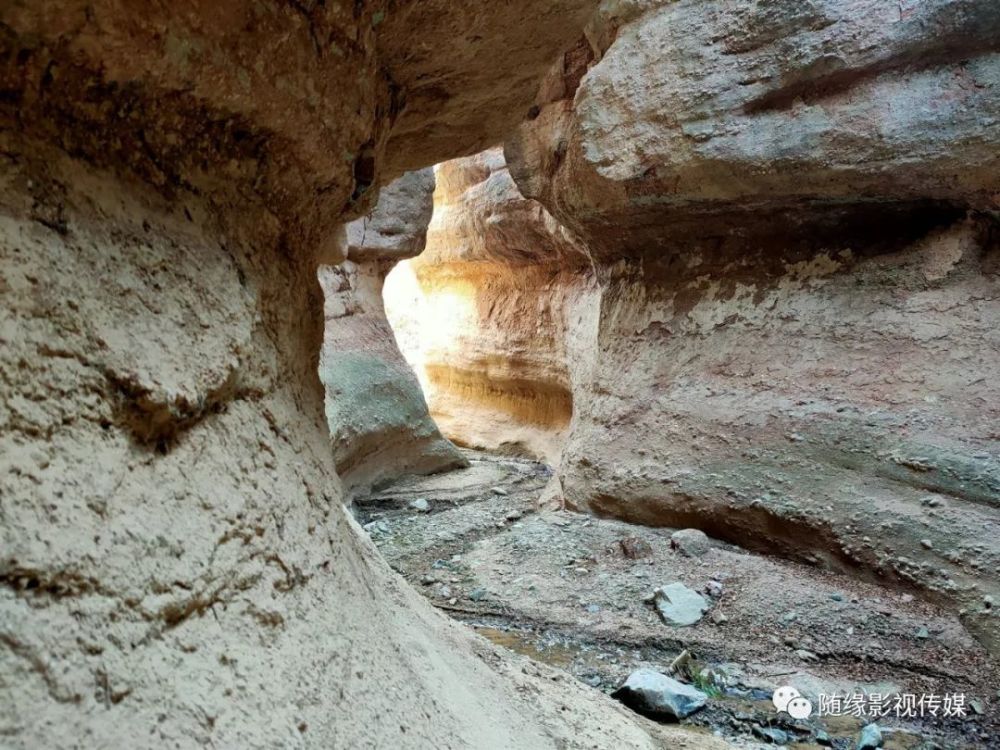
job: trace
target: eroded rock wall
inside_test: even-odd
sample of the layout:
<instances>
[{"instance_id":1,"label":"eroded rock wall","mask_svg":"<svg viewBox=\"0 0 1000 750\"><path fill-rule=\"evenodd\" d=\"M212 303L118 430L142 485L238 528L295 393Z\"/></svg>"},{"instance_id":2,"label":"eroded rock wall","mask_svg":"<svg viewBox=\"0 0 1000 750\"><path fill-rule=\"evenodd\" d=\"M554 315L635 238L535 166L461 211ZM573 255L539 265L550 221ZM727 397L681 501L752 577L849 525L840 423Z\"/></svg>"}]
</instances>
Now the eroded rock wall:
<instances>
[{"instance_id":1,"label":"eroded rock wall","mask_svg":"<svg viewBox=\"0 0 1000 750\"><path fill-rule=\"evenodd\" d=\"M430 364L486 372L490 358L518 352L519 321L535 320L549 361L560 363L560 382L568 383L573 415L563 435L558 481L565 503L643 523L699 527L716 536L919 592L960 612L966 625L995 654L999 646L996 571L1000 567L1000 398L992 374L1000 364L1000 249L996 222L1000 50L993 2L608 2L580 40L555 63L527 119L504 148L510 171L523 196L464 201L444 245L509 260L478 267L485 277L459 270L454 255L421 258L423 278L463 279L471 299L489 299L441 336L454 342L452 350L431 346ZM587 262L568 262L560 253L525 258L512 281L509 237L497 228L516 226L521 238L562 222ZM525 299L557 301L562 314L549 319L518 315L517 322L504 318ZM533 273L559 257L547 286L532 284ZM438 282L441 297L458 282ZM474 297L495 284L496 297ZM461 237L482 237L483 249Z\"/></svg>"},{"instance_id":2,"label":"eroded rock wall","mask_svg":"<svg viewBox=\"0 0 1000 750\"><path fill-rule=\"evenodd\" d=\"M386 289L388 311L407 356L422 375L432 414L447 436L464 445L538 457L555 464L573 413L566 330L568 318L585 314L588 278L578 271L587 266L586 250L537 203L523 199L510 177L499 148L438 165L434 216L429 230L426 252L397 270Z\"/></svg>"},{"instance_id":3,"label":"eroded rock wall","mask_svg":"<svg viewBox=\"0 0 1000 750\"><path fill-rule=\"evenodd\" d=\"M900 583L952 604L975 634L995 652L1000 647L997 613L1000 506L1000 451L996 386L1000 287L996 224L1000 11L991 2L747 2L606 3L582 42L583 53L558 62L532 116L505 148L512 173L526 196L538 200L586 242L598 265L602 302L590 381L573 393L575 417L559 473L566 500L582 508L649 523L696 526L733 541Z\"/></svg>"},{"instance_id":4,"label":"eroded rock wall","mask_svg":"<svg viewBox=\"0 0 1000 750\"><path fill-rule=\"evenodd\" d=\"M405 174L382 190L374 211L346 225L347 259L342 265L321 267L319 276L325 299L325 330L319 377L325 386L327 420L330 428L338 474L347 486L362 492L379 483L406 474L423 474L466 466L468 462L442 435L430 415L418 380L398 348L384 310L383 287L385 276L398 261L418 255L424 248L427 229L433 211L434 173L431 168Z\"/></svg>"},{"instance_id":5,"label":"eroded rock wall","mask_svg":"<svg viewBox=\"0 0 1000 750\"><path fill-rule=\"evenodd\" d=\"M324 323L316 263L338 258L337 226L364 211L375 186L396 104L375 37L386 8L377 3L265 4L231 0L169 4L64 1L0 6L0 300L0 695L0 727L10 747L529 747L652 746L672 741L669 732L637 722L601 695L564 681L551 671L504 655L433 611L384 565L344 511L317 372ZM524 43L533 28L499 29L486 14L446 16L449 29ZM476 143L478 122L466 120L449 135L456 150ZM448 54L431 61L434 35L415 32L426 59L448 78ZM507 81L492 58L490 83L502 91L521 74L515 65Z\"/></svg>"}]
</instances>

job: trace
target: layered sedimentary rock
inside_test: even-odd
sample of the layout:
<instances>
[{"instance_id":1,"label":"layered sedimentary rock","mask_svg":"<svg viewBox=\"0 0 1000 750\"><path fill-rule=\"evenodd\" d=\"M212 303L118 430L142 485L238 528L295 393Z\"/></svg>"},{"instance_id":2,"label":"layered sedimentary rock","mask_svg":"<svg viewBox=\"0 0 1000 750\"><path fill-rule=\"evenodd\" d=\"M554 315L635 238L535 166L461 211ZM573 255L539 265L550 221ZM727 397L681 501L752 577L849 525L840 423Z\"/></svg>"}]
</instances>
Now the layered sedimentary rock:
<instances>
[{"instance_id":1,"label":"layered sedimentary rock","mask_svg":"<svg viewBox=\"0 0 1000 750\"><path fill-rule=\"evenodd\" d=\"M382 291L385 276L398 261L418 255L424 248L427 228L433 210L434 174L431 168L405 174L382 190L374 211L346 225L347 261L337 266L323 266L319 272L325 300L325 330L319 377L325 386L327 418L333 442L337 471L346 485L364 488L407 473L431 473L468 465L460 453L441 434L430 415L418 380L400 352L385 314Z\"/></svg>"},{"instance_id":2,"label":"layered sedimentary rock","mask_svg":"<svg viewBox=\"0 0 1000 750\"><path fill-rule=\"evenodd\" d=\"M970 630L996 654L1000 515L1000 394L992 374L1000 364L1000 250L996 220L1000 147L1000 10L990 2L745 2L604 3L601 15L555 65L525 123L505 148L511 173L525 197L486 192L458 207L440 244L455 251L420 258L424 291L443 299L463 285L474 305L440 336L452 346L425 345L432 403L458 403L460 391L442 398L454 373L473 371L482 383L491 363L518 351L517 336L539 343L573 403L557 476L566 503L644 523L692 527L764 551L801 558L920 592L959 611ZM534 227L552 233L552 216L570 230L592 262L579 264L558 251L512 261L510 226L529 248ZM455 260L468 250L502 259L467 271ZM560 315L505 317L506 312L551 304L556 299ZM542 377L521 377L527 400L543 397ZM546 285L532 285L532 272L549 268ZM484 236L482 249L462 237Z\"/></svg>"},{"instance_id":3,"label":"layered sedimentary rock","mask_svg":"<svg viewBox=\"0 0 1000 750\"><path fill-rule=\"evenodd\" d=\"M535 456L557 463L561 443L573 414L569 368L573 345L566 333L568 318L589 315L593 300L587 295L588 280L576 272L587 264L584 248L537 203L523 199L510 177L499 148L438 165L434 217L428 233L426 252L395 271L385 292L388 311L404 351L422 376L434 418L448 437L464 445Z\"/></svg>"},{"instance_id":4,"label":"layered sedimentary rock","mask_svg":"<svg viewBox=\"0 0 1000 750\"><path fill-rule=\"evenodd\" d=\"M552 72L530 120L506 149L513 174L526 197L539 199L601 255L673 253L685 238L718 242L752 234L798 237L811 225L823 236L842 235L854 227L863 240L890 208L946 211L950 207L996 210L1000 105L996 96L1000 66L1000 8L988 0L936 0L893 3L871 0L684 2L609 2L589 28L580 53L569 56Z\"/></svg>"},{"instance_id":5,"label":"layered sedimentary rock","mask_svg":"<svg viewBox=\"0 0 1000 750\"><path fill-rule=\"evenodd\" d=\"M495 56L476 70L449 56L455 37L437 37L434 25L415 28L386 54L379 30L387 8L377 2L268 4L230 0L165 4L68 0L0 6L0 300L0 550L0 723L5 745L16 747L533 747L650 746L672 740L653 726L637 724L602 696L562 681L545 668L515 662L435 613L384 566L345 513L323 412L323 390L316 372L324 319L315 265L340 255L335 227L363 212L384 171L385 144L403 105L398 79L411 54L437 70L439 98L468 112L447 134L452 154L475 145L496 113L471 114L489 95L521 80L515 59ZM463 14L433 2L419 4L449 31L526 46L538 33L533 25L500 27L490 9ZM575 30L569 21L547 32L553 46ZM419 158L443 158L441 134ZM503 4L530 18L534 3ZM450 82L477 84L458 92Z\"/></svg>"},{"instance_id":6,"label":"layered sedimentary rock","mask_svg":"<svg viewBox=\"0 0 1000 750\"><path fill-rule=\"evenodd\" d=\"M533 115L506 149L512 172L526 196L539 200L584 240L599 263L601 302L590 381L573 394L575 417L559 473L567 500L583 508L650 523L697 526L723 538L912 586L961 610L968 627L995 652L1000 648L997 613L1000 515L1000 393L991 374L1000 366L1000 262L994 213L1000 205L1000 9L992 2L747 2L607 3L576 56L566 56L553 72Z\"/></svg>"}]
</instances>

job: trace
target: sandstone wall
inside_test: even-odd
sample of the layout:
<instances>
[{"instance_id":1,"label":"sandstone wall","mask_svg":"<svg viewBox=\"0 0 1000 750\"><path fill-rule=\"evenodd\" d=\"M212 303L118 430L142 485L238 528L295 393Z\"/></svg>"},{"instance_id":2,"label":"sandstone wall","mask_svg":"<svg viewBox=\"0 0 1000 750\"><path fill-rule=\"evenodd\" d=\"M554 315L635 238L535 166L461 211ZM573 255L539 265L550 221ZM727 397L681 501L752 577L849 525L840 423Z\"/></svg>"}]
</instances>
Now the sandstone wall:
<instances>
[{"instance_id":1,"label":"sandstone wall","mask_svg":"<svg viewBox=\"0 0 1000 750\"><path fill-rule=\"evenodd\" d=\"M577 53L556 64L532 114L506 149L512 173L527 198L537 199L587 243L599 266L601 306L590 381L573 392L575 416L559 475L568 503L647 523L696 526L733 541L889 580L952 603L976 635L994 651L1000 647L997 612L1000 506L999 394L991 374L998 366L998 255L996 227L1000 83L1000 10L991 2L746 2L605 3Z\"/></svg>"},{"instance_id":2,"label":"sandstone wall","mask_svg":"<svg viewBox=\"0 0 1000 750\"><path fill-rule=\"evenodd\" d=\"M324 315L315 266L342 255L335 227L365 211L384 170L385 143L402 107L399 69L412 54L437 71L436 96L467 113L446 135L452 154L475 145L495 116L477 105L522 80L516 57L491 56L488 75L448 56L455 39L508 37L512 50L534 46L535 25L503 27L491 9L454 13L441 3L419 3L434 24L413 27L407 40L379 35L387 7L378 3L266 4L229 0L158 5L117 0L64 1L0 5L0 299L0 550L0 726L8 747L530 747L653 746L673 741L669 732L638 722L599 694L561 681L552 671L505 655L433 611L380 561L343 509L317 371ZM573 27L570 3L559 3L567 18L542 37L555 50ZM448 156L440 139L413 158L424 163ZM503 11L531 18L534 4L504 4ZM408 132L418 137L420 116L412 114ZM476 84L452 95L453 82Z\"/></svg>"},{"instance_id":3,"label":"sandstone wall","mask_svg":"<svg viewBox=\"0 0 1000 750\"><path fill-rule=\"evenodd\" d=\"M488 383L492 360L519 351L518 337L538 344L568 387L573 416L556 441L561 453L557 487L570 506L644 523L696 527L743 545L884 581L950 605L979 639L996 654L1000 513L1000 397L992 374L1000 364L1000 250L997 227L1000 64L997 7L989 2L611 2L551 70L526 120L504 150L519 191L463 191L439 235L446 252L422 256L418 275L433 307L461 287L473 304L437 335L449 344L425 346L432 406L447 420L463 408L456 373L469 370ZM536 231L551 234L553 217L570 230L577 254L526 252ZM523 374L518 382L542 400L546 378ZM559 315L524 314L524 308L555 301ZM462 266L463 253L490 262ZM532 281L545 268L547 283Z\"/></svg>"},{"instance_id":4,"label":"sandstone wall","mask_svg":"<svg viewBox=\"0 0 1000 750\"><path fill-rule=\"evenodd\" d=\"M523 199L508 174L500 148L438 165L434 216L428 232L426 252L396 271L386 290L387 310L408 357L422 376L433 416L448 437L464 445L538 457L556 463L573 411L565 329L588 285L586 277L576 272L587 264L584 248L537 203Z\"/></svg>"},{"instance_id":5,"label":"sandstone wall","mask_svg":"<svg viewBox=\"0 0 1000 750\"><path fill-rule=\"evenodd\" d=\"M427 229L433 209L434 174L431 168L406 174L382 190L374 211L346 225L347 261L337 266L321 267L320 280L325 300L324 342L320 363L320 378L325 387L327 420L331 431L337 471L344 483L360 491L403 474L428 473L466 466L468 462L442 435L430 416L417 377L401 354L385 314L382 291L385 275L398 261L418 255L424 248Z\"/></svg>"}]
</instances>

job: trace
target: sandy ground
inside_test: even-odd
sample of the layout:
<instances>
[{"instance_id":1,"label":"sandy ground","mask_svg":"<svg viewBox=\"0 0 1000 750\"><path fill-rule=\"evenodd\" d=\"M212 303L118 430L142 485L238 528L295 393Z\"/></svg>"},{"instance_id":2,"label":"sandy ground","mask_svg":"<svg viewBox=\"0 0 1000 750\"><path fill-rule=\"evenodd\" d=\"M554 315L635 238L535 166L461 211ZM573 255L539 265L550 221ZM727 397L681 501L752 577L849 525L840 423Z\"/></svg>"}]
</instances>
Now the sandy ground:
<instances>
[{"instance_id":1,"label":"sandy ground","mask_svg":"<svg viewBox=\"0 0 1000 750\"><path fill-rule=\"evenodd\" d=\"M887 748L1000 748L999 669L953 616L905 591L758 554L716 541L703 555L689 557L670 547L672 529L643 527L561 511L537 511L538 499L551 473L546 466L529 461L469 452L470 469L400 481L355 504L354 511L391 565L433 603L500 645L564 669L595 689L612 692L631 670L644 665L663 671L687 648L693 659L680 676L709 690L709 707L685 720L749 748L767 744L766 729L778 728L800 747L852 747L863 721L855 716L825 716L796 721L776 711L769 700L774 688L790 683L817 704L819 694L964 695L969 716L962 718L920 717L879 719ZM697 625L682 628L665 625L644 598L656 587L678 581L702 593L715 587L711 608ZM646 543L637 558L628 556L620 542L628 539ZM414 500L426 500L428 511L410 507Z\"/></svg>"}]
</instances>

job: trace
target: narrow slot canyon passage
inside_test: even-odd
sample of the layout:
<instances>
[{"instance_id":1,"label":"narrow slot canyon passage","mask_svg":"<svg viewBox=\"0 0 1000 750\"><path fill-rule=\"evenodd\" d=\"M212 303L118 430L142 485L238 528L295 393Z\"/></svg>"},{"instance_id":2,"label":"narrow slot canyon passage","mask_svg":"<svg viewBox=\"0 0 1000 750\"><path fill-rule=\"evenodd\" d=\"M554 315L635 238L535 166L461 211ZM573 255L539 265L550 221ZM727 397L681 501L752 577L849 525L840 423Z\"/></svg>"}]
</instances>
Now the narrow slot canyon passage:
<instances>
[{"instance_id":1,"label":"narrow slot canyon passage","mask_svg":"<svg viewBox=\"0 0 1000 750\"><path fill-rule=\"evenodd\" d=\"M3 749L640 750L1000 750L1000 73L1000 2L992 0L193 0L0 0L0 745Z\"/></svg>"},{"instance_id":2,"label":"narrow slot canyon passage","mask_svg":"<svg viewBox=\"0 0 1000 750\"><path fill-rule=\"evenodd\" d=\"M868 722L859 716L775 720L770 695L782 685L806 686L814 694L988 694L997 678L996 667L957 616L909 581L874 570L809 521L769 514L760 502L726 520L690 497L680 506L635 513L606 501L589 508L565 491L600 462L562 452L588 420L574 413L572 392L586 393L598 368L592 361L603 328L594 308L617 324L645 301L596 269L571 235L515 186L499 149L437 165L432 217L425 216L426 244L388 270L382 289L384 311L397 346L419 382L428 414L467 460L467 466L389 479L356 495L351 511L390 565L437 608L499 645L559 668L591 688L613 695L628 675L643 668L672 674L712 696L706 708L684 718L683 724L731 741L847 747ZM919 719L886 728L890 748L955 747L977 741L964 717ZM657 589L694 596L661 613ZM619 460L634 468L646 461L647 446L640 443ZM668 341L661 341L660 357L673 357ZM404 233L402 223L391 232L397 243ZM381 207L367 221L378 224Z\"/></svg>"}]
</instances>

